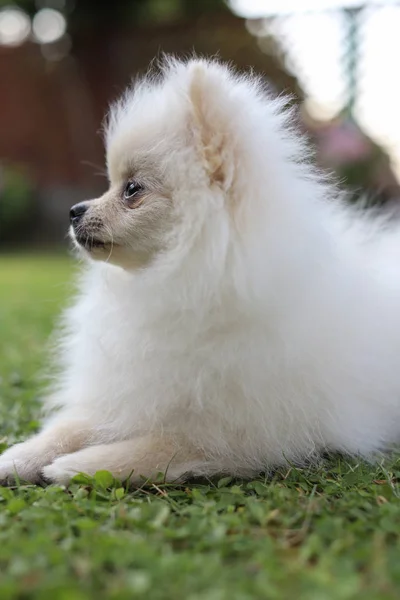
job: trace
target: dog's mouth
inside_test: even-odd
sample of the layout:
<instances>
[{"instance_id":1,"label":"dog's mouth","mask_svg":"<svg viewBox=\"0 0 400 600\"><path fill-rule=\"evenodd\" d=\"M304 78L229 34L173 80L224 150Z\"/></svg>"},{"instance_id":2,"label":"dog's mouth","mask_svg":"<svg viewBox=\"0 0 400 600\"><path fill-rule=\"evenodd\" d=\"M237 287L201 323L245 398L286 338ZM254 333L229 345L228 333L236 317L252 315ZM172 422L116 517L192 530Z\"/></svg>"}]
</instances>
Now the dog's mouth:
<instances>
[{"instance_id":1,"label":"dog's mouth","mask_svg":"<svg viewBox=\"0 0 400 600\"><path fill-rule=\"evenodd\" d=\"M117 244L99 239L91 235L86 234L77 232L73 230L73 238L76 243L81 247L87 251L97 250L96 249L109 251L113 247L117 246Z\"/></svg>"},{"instance_id":2,"label":"dog's mouth","mask_svg":"<svg viewBox=\"0 0 400 600\"><path fill-rule=\"evenodd\" d=\"M94 249L97 248L105 248L108 244L105 242L90 236L79 234L75 234L75 239L78 244L84 248L88 250Z\"/></svg>"}]
</instances>

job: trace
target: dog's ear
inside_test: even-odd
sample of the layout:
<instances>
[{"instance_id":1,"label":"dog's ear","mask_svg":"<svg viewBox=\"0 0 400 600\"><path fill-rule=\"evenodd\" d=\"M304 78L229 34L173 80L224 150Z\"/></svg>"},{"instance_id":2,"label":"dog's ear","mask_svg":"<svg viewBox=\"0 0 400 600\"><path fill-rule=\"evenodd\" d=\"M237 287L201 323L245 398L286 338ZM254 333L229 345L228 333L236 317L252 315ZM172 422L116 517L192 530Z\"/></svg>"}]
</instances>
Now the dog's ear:
<instances>
[{"instance_id":1,"label":"dog's ear","mask_svg":"<svg viewBox=\"0 0 400 600\"><path fill-rule=\"evenodd\" d=\"M228 117L227 104L227 92L218 76L220 74L202 62L195 62L192 67L189 88L190 110L190 124L197 149L201 157L211 184L216 184L226 191L232 185L234 168L234 133Z\"/></svg>"}]
</instances>

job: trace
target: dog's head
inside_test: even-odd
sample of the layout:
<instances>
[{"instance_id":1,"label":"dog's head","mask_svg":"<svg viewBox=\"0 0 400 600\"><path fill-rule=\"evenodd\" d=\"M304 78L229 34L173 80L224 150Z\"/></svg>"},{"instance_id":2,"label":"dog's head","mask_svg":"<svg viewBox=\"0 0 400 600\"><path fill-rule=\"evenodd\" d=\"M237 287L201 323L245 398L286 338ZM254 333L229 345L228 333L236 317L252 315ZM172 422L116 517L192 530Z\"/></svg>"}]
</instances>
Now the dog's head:
<instances>
[{"instance_id":1,"label":"dog's head","mask_svg":"<svg viewBox=\"0 0 400 600\"><path fill-rule=\"evenodd\" d=\"M236 76L224 65L203 60L192 60L186 63L168 60L158 78L149 76L129 90L111 110L106 131L106 150L110 188L102 197L75 205L71 210L71 235L74 241L93 258L112 262L128 268L149 265L161 254L194 244L206 227L215 228L218 222L226 232L226 225L237 220L240 209L240 199L249 196L253 170L264 157L260 157L260 147L257 138L261 115L268 120L258 85L254 80ZM270 114L275 111L270 102Z\"/></svg>"}]
</instances>

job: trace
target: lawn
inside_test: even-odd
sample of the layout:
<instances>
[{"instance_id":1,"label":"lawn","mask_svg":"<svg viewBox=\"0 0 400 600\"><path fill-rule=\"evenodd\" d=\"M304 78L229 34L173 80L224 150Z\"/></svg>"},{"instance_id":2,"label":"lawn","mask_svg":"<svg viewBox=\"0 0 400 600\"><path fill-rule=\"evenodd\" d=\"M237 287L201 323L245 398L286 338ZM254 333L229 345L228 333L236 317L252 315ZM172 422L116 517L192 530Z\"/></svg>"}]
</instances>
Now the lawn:
<instances>
[{"instance_id":1,"label":"lawn","mask_svg":"<svg viewBox=\"0 0 400 600\"><path fill-rule=\"evenodd\" d=\"M263 477L251 482L240 482L227 479L178 487L161 484L130 492L102 472L94 479L73 483L69 489L53 486L45 488L26 485L0 489L0 599L81 600L91 598L167 600L248 600L253 598L291 600L370 599L399 599L400 592L400 458L393 457L380 466L369 466L335 457L317 468L302 470L288 466L269 478ZM45 343L59 309L67 301L74 269L68 259L57 257L2 257L0 261L0 449L31 434L38 426L39 373L45 362Z\"/></svg>"}]
</instances>

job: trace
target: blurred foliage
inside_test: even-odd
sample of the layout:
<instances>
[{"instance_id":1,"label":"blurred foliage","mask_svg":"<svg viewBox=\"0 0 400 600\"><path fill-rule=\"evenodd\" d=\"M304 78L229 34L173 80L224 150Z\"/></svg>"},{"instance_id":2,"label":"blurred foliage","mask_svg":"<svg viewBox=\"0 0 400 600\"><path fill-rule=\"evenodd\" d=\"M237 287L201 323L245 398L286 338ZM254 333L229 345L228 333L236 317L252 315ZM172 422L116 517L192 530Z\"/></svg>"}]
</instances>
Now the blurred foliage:
<instances>
[{"instance_id":1,"label":"blurred foliage","mask_svg":"<svg viewBox=\"0 0 400 600\"><path fill-rule=\"evenodd\" d=\"M355 202L361 201L365 205L383 205L389 198L386 197L385 191L381 189L377 186L373 176L377 169L377 165L386 157L382 157L383 152L377 152L366 158L359 161L355 161L344 165L337 169L337 173L340 181L344 184L349 191L348 197L350 201Z\"/></svg>"},{"instance_id":2,"label":"blurred foliage","mask_svg":"<svg viewBox=\"0 0 400 600\"><path fill-rule=\"evenodd\" d=\"M0 169L0 244L14 238L21 236L28 225L34 209L34 187L28 175L22 168L14 166L2 166Z\"/></svg>"},{"instance_id":3,"label":"blurred foliage","mask_svg":"<svg viewBox=\"0 0 400 600\"><path fill-rule=\"evenodd\" d=\"M69 0L62 2L58 0L17 0L13 3L8 0L0 0L0 8L11 4L18 6L32 16L42 7L59 9L64 5L63 11L68 20L70 32L75 32L83 29L87 30L125 24L164 23L197 16L219 11L229 11L226 0L121 0L115 2L92 0L81 0L77 1Z\"/></svg>"},{"instance_id":4,"label":"blurred foliage","mask_svg":"<svg viewBox=\"0 0 400 600\"><path fill-rule=\"evenodd\" d=\"M349 161L337 167L336 170L339 180L346 188L348 193L347 197L349 201L354 203L361 202L364 207L382 207L388 202L399 197L400 191L399 185L391 165L390 158L386 151L369 138L367 138L370 146L370 151L368 155L357 160Z\"/></svg>"}]
</instances>

